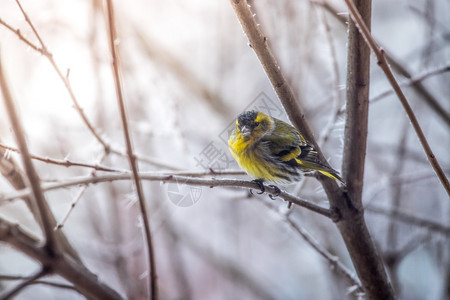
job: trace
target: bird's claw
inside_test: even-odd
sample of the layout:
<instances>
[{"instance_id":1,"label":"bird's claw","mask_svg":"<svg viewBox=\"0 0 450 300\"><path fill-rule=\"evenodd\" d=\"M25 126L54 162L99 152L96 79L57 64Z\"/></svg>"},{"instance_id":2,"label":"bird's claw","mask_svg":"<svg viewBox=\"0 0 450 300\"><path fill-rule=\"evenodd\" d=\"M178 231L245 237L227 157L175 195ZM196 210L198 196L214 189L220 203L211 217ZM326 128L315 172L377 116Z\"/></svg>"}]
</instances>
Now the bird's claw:
<instances>
[{"instance_id":1,"label":"bird's claw","mask_svg":"<svg viewBox=\"0 0 450 300\"><path fill-rule=\"evenodd\" d=\"M276 191L275 192L274 194L269 194L269 197L273 200L275 200L281 193L281 192L280 188L274 185L270 185L268 186L272 188Z\"/></svg>"},{"instance_id":2,"label":"bird's claw","mask_svg":"<svg viewBox=\"0 0 450 300\"><path fill-rule=\"evenodd\" d=\"M269 197L273 200L275 200L281 193L281 192L280 188L274 185L268 185L268 187L272 188L276 191L275 192L274 194L269 194ZM263 180L256 179L252 181L257 184L260 190L257 194L262 194L266 191L265 187L263 183ZM250 193L253 194L252 188L251 190L250 188Z\"/></svg>"},{"instance_id":3,"label":"bird's claw","mask_svg":"<svg viewBox=\"0 0 450 300\"><path fill-rule=\"evenodd\" d=\"M263 181L258 179L254 179L256 180L252 180L252 182L256 183L260 189L260 192L257 192L257 194L263 194L265 192L265 188L263 184ZM250 193L253 194L252 188L251 190L250 188Z\"/></svg>"}]
</instances>

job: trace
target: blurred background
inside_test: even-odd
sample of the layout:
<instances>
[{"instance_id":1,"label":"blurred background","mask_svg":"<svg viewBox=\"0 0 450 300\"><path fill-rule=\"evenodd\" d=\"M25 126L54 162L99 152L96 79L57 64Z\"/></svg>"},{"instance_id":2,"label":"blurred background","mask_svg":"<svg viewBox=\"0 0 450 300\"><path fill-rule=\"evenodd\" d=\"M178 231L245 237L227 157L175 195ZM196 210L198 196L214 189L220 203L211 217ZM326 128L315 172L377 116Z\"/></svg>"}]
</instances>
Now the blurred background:
<instances>
[{"instance_id":1,"label":"blurred background","mask_svg":"<svg viewBox=\"0 0 450 300\"><path fill-rule=\"evenodd\" d=\"M225 143L235 117L244 109L257 108L287 121L286 116L228 1L193 0L189 1L118 1L114 2L124 92L135 149L140 159L140 171L221 171L238 169ZM351 262L336 226L326 218L295 206L289 210L286 203L240 189L197 187L146 181L143 186L149 209L161 299L350 299L351 285L286 222L286 217L312 235L318 243L352 270ZM363 198L368 226L379 249L400 299L445 299L450 297L450 202L432 169L399 102L373 58L371 79L368 147ZM252 9L297 97L330 164L339 171L341 167L345 118L346 46L346 9L343 1L260 1L251 1ZM382 0L373 2L372 23L373 35L391 58L390 62L437 158L448 176L450 169L450 84L450 2L443 0L393 1ZM0 55L26 131L30 152L41 157L102 165L121 170L129 169L126 156L111 153L104 158L104 148L88 129L75 108L68 90L47 57L22 41L5 24L19 30L24 37L39 47L39 43L14 1L0 1ZM62 221L81 190L82 195L62 228L88 268L128 299L144 299L147 294L147 265L139 209L132 182L124 181L55 190L45 194L58 223ZM103 140L119 152L125 150L113 79L106 21L102 1L21 0L21 2L82 109ZM4 178L0 178L0 217L17 223L31 233L41 236L38 226L22 200L2 201L2 197L15 192ZM5 244L0 244L0 276L28 276L40 268L37 263ZM92 169L64 166L34 161L43 183L62 182L78 176L90 176ZM15 299L84 299L77 291L36 283L24 289ZM328 203L320 184L314 178L306 177L301 183L282 187L303 198L326 207ZM3 103L0 107L0 140L2 145L17 147ZM0 279L0 292L11 288L17 281ZM44 280L66 284L60 277L52 276ZM8 155L20 162L18 154L8 150ZM226 178L249 177L229 174Z\"/></svg>"}]
</instances>

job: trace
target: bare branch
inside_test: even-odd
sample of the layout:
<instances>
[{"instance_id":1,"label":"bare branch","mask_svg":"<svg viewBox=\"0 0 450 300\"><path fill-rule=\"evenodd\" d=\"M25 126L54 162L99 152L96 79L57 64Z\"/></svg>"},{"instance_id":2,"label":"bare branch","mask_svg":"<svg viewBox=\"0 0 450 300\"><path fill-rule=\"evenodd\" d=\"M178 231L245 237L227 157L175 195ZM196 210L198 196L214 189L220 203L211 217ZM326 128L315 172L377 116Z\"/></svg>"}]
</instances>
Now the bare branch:
<instances>
[{"instance_id":1,"label":"bare branch","mask_svg":"<svg viewBox=\"0 0 450 300\"><path fill-rule=\"evenodd\" d=\"M409 103L391 70L387 62L384 54L384 50L380 48L372 36L369 30L363 21L362 18L354 4L351 0L345 0L350 11L350 13L356 24L358 24L358 29L368 45L375 54L378 60L378 64L383 71L398 97L406 112L426 154L427 158L437 175L448 195L450 196L450 184L446 176L433 153L413 111Z\"/></svg>"},{"instance_id":2,"label":"bare branch","mask_svg":"<svg viewBox=\"0 0 450 300\"><path fill-rule=\"evenodd\" d=\"M349 25L347 59L347 85L346 120L344 142L344 154L342 172L343 179L347 182L348 192L352 199L352 203L359 209L362 209L362 193L364 178L364 171L367 142L368 118L368 110L370 79L370 50L358 32L354 23L350 21ZM371 1L358 1L359 9L363 11L364 15L364 22L370 26L371 18Z\"/></svg>"},{"instance_id":3,"label":"bare branch","mask_svg":"<svg viewBox=\"0 0 450 300\"><path fill-rule=\"evenodd\" d=\"M327 260L330 265L340 273L346 277L352 285L357 288L352 290L353 293L364 293L363 288L359 280L356 276L355 273L348 269L336 256L331 254L328 250L323 247L319 243L309 232L297 224L290 218L290 214L291 210L287 213L282 213L275 208L272 204L267 202L263 202L264 205L277 212L285 223L294 231L298 234L315 250L323 257Z\"/></svg>"},{"instance_id":4,"label":"bare branch","mask_svg":"<svg viewBox=\"0 0 450 300\"><path fill-rule=\"evenodd\" d=\"M364 293L363 288L359 280L352 271L349 270L339 259L339 258L333 255L320 245L314 238L311 234L303 228L299 226L289 218L290 217L285 216L285 222L296 232L309 244L323 257L327 260L330 265L334 267L337 271L347 278L356 288L352 292L360 293Z\"/></svg>"},{"instance_id":5,"label":"bare branch","mask_svg":"<svg viewBox=\"0 0 450 300\"><path fill-rule=\"evenodd\" d=\"M53 54L49 52L47 47L43 41L39 34L28 15L23 8L19 1L20 0L15 0L25 18L26 21L32 29L39 41L42 47L40 52L47 58L52 66L55 70L58 76L64 84L76 109L79 113L83 121L94 136L103 146L107 154L110 150L110 147L101 137L97 132L93 125L91 124L80 105L71 87L70 83L68 79L62 72L56 63L53 57Z\"/></svg>"},{"instance_id":6,"label":"bare branch","mask_svg":"<svg viewBox=\"0 0 450 300\"><path fill-rule=\"evenodd\" d=\"M37 46L22 35L21 31L19 29L15 29L3 20L0 17L0 24L4 26L9 30L14 33L17 37L34 50L44 55L44 50L41 48Z\"/></svg>"},{"instance_id":7,"label":"bare branch","mask_svg":"<svg viewBox=\"0 0 450 300\"><path fill-rule=\"evenodd\" d=\"M426 104L430 106L445 123L450 127L450 115L442 106L438 101L427 88L423 85L421 81L416 81L412 87L424 98L421 98ZM334 17L344 26L346 26L347 20L347 14L339 13L337 9L330 5L329 2L326 2L311 0L320 5L323 5L326 10ZM396 71L407 78L413 78L412 74L401 64L399 60L395 58L392 54L384 53L388 61ZM386 49L385 46L381 48Z\"/></svg>"},{"instance_id":8,"label":"bare branch","mask_svg":"<svg viewBox=\"0 0 450 300\"><path fill-rule=\"evenodd\" d=\"M419 82L423 81L430 77L444 73L450 71L450 64L447 64L443 66L423 73L415 76L406 81L403 82L398 85L401 87L405 87L412 86ZM370 99L370 103L373 103L378 101L385 97L394 93L394 90L390 89L389 89L375 96Z\"/></svg>"},{"instance_id":9,"label":"bare branch","mask_svg":"<svg viewBox=\"0 0 450 300\"><path fill-rule=\"evenodd\" d=\"M207 179L182 176L177 176L164 174L156 175L158 174L151 175L143 173L139 173L142 180L152 181L171 182L190 185L201 186L206 186L211 188L216 187L236 187L259 190L259 185L253 181L249 181L230 179ZM127 180L132 179L132 174L107 174L105 175L98 175L94 177L89 176L79 177L65 182L59 183L49 184L43 187L44 191L57 190L57 189L66 188L83 184L93 184L97 183ZM332 219L336 218L330 210L319 206L306 200L283 191L277 197L293 203ZM29 195L30 191L26 189L11 196L0 198L0 201L9 201L16 198L20 198ZM274 194L278 191L270 185L265 185L265 194Z\"/></svg>"},{"instance_id":10,"label":"bare branch","mask_svg":"<svg viewBox=\"0 0 450 300\"><path fill-rule=\"evenodd\" d=\"M149 287L150 299L157 300L158 298L156 270L154 256L154 251L148 216L147 209L141 182L138 171L138 167L135 154L133 152L133 147L130 134L122 91L122 88L119 71L119 57L117 47L117 37L112 0L107 0L106 3L108 27L109 41L112 58L112 65L117 99L122 122L123 131L126 144L127 154L132 172L136 190L140 206L144 226L145 236L147 247L149 270Z\"/></svg>"},{"instance_id":11,"label":"bare branch","mask_svg":"<svg viewBox=\"0 0 450 300\"><path fill-rule=\"evenodd\" d=\"M66 167L82 167L91 168L97 171L112 172L126 172L126 170L122 170L110 168L105 166L102 166L98 164L94 164L96 165L81 162L77 162L71 161L67 159L62 160L39 156L38 155L30 154L30 158L41 161L45 163L47 163L61 166ZM20 153L19 149L9 146L0 143L0 148L1 148L18 153Z\"/></svg>"},{"instance_id":12,"label":"bare branch","mask_svg":"<svg viewBox=\"0 0 450 300\"><path fill-rule=\"evenodd\" d=\"M94 169L98 171L111 172L126 172L126 170L120 169L114 169L109 167L96 164L96 165L80 162L71 161L67 159L62 160L31 154L30 155L31 158L46 163L58 165L66 167L83 167L90 168ZM166 168L172 170L178 169L179 168L162 162L157 160L156 158L152 158L143 156L136 156L140 161L145 162L154 166ZM20 153L19 149L0 143L0 148L2 148L13 152ZM115 149L111 149L111 153L126 157L126 154Z\"/></svg>"},{"instance_id":13,"label":"bare branch","mask_svg":"<svg viewBox=\"0 0 450 300\"><path fill-rule=\"evenodd\" d=\"M44 267L38 272L34 275L31 276L27 278L26 279L11 290L10 291L0 295L0 298L5 300L9 299L26 287L32 284L38 279L46 275L49 271L48 269Z\"/></svg>"},{"instance_id":14,"label":"bare branch","mask_svg":"<svg viewBox=\"0 0 450 300\"><path fill-rule=\"evenodd\" d=\"M7 152L8 150L5 151L6 148L0 147L0 172L16 190L21 190L26 188L26 176L23 171L18 164ZM59 235L59 239L64 250L75 259L81 263L81 259L78 254L78 252L74 249L64 233L61 231L56 234ZM39 224L39 211L37 207L30 194L28 196L21 198L24 200L33 216ZM53 219L50 220L51 225L57 223L52 214L48 216Z\"/></svg>"},{"instance_id":15,"label":"bare branch","mask_svg":"<svg viewBox=\"0 0 450 300\"><path fill-rule=\"evenodd\" d=\"M45 266L51 271L61 276L73 284L78 291L88 298L97 299L123 299L120 295L109 287L100 282L97 276L92 273L77 261L66 255L62 255L56 259L46 248L41 246L39 240L23 231L16 225L12 224L1 218L0 219L0 241L8 243L15 248L32 258L38 261Z\"/></svg>"},{"instance_id":16,"label":"bare branch","mask_svg":"<svg viewBox=\"0 0 450 300\"><path fill-rule=\"evenodd\" d=\"M70 214L73 210L87 189L88 185L83 185L79 190L77 194L74 198L68 210L60 222L56 225L55 230L61 230L68 218ZM107 154L103 153L102 157L100 158L99 163L100 163L106 158ZM95 176L97 169L93 169L90 173L89 177L90 176Z\"/></svg>"},{"instance_id":17,"label":"bare branch","mask_svg":"<svg viewBox=\"0 0 450 300\"><path fill-rule=\"evenodd\" d=\"M77 290L73 285L48 281L46 280L35 280L29 283L32 284L40 284L50 286L52 287L64 289L77 291ZM27 280L31 278L27 276L7 275L0 275L0 280L6 281L6 280L10 281L23 280Z\"/></svg>"},{"instance_id":18,"label":"bare branch","mask_svg":"<svg viewBox=\"0 0 450 300\"><path fill-rule=\"evenodd\" d=\"M164 229L169 237L178 241L194 253L199 259L204 261L213 267L217 271L222 273L232 281L243 285L251 292L256 295L258 299L264 300L275 299L275 295L279 297L283 298L283 293L277 290L276 295L274 290L269 288L268 284L261 284L258 279L248 274L247 269L242 264L238 264L226 257L219 257L215 250L214 252L212 247L207 247L201 244L198 239L185 228L175 228L171 223L170 225L170 220L164 223Z\"/></svg>"},{"instance_id":19,"label":"bare branch","mask_svg":"<svg viewBox=\"0 0 450 300\"><path fill-rule=\"evenodd\" d=\"M364 179L364 172L367 142L369 89L370 83L370 50L358 32L355 23L350 20L348 25L347 68L347 87L346 120L344 142L344 154L342 172L343 178L347 183L349 203L338 202L336 203L342 212L347 213L346 222L337 223L348 249L356 270L369 299L394 299L394 291L384 268L383 262L373 242L364 220L362 201L362 194ZM369 26L371 21L371 1L357 0L358 8L363 16L363 22Z\"/></svg>"},{"instance_id":20,"label":"bare branch","mask_svg":"<svg viewBox=\"0 0 450 300\"><path fill-rule=\"evenodd\" d=\"M25 138L25 134L21 123L17 114L13 99L8 87L2 65L2 61L0 56L0 83L4 101L8 115L9 116L18 146L22 154L22 162L24 166L26 174L28 178L28 183L31 188L34 200L39 212L39 218L42 229L45 235L47 250L57 258L61 253L60 245L56 235L52 229L54 226L53 222L54 218L50 209L47 203L40 184L40 179L32 163Z\"/></svg>"},{"instance_id":21,"label":"bare branch","mask_svg":"<svg viewBox=\"0 0 450 300\"><path fill-rule=\"evenodd\" d=\"M372 205L369 205L365 208L370 212L376 214L383 215L390 218L394 221L398 221L406 223L417 226L422 228L426 228L428 230L440 233L447 236L450 236L450 227L441 224L434 221L428 220L415 216L405 213L396 209L387 209Z\"/></svg>"},{"instance_id":22,"label":"bare branch","mask_svg":"<svg viewBox=\"0 0 450 300\"><path fill-rule=\"evenodd\" d=\"M53 58L53 55L46 47L44 43L41 48L35 45L27 39L22 35L19 29L15 29L0 18L0 24L4 25L8 29L12 32L17 35L18 38L26 43L27 45L47 58L57 73L59 78L62 80L76 109L80 115L83 121L94 136L104 148L105 152L108 153L110 152L122 156L127 157L127 154L123 151L116 149L111 148L111 146L98 134L96 130L90 122L79 104L74 92L71 87L68 77L63 75L62 71L61 71L56 63ZM155 166L175 170L179 168L177 167L161 161L160 159L157 159L140 155L136 155L137 159L141 161ZM27 15L26 19L31 22Z\"/></svg>"},{"instance_id":23,"label":"bare branch","mask_svg":"<svg viewBox=\"0 0 450 300\"><path fill-rule=\"evenodd\" d=\"M329 47L330 54L332 61L333 87L333 103L329 120L322 132L319 139L319 144L323 146L323 144L327 142L330 134L337 121L340 114L340 108L343 104L341 94L339 89L340 81L339 68L336 50L330 26L327 19L323 6L319 7L315 6L322 21Z\"/></svg>"}]
</instances>

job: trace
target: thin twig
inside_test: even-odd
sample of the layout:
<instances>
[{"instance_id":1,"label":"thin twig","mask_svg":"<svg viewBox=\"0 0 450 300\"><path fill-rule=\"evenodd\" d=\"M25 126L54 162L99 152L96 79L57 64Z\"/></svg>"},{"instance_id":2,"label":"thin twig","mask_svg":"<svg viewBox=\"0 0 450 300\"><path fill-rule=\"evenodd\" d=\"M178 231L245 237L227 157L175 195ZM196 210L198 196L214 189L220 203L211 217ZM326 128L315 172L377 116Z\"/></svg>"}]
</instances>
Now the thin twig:
<instances>
[{"instance_id":1,"label":"thin twig","mask_svg":"<svg viewBox=\"0 0 450 300\"><path fill-rule=\"evenodd\" d=\"M25 278L26 279L11 290L1 295L0 294L0 299L5 300L10 299L19 292L26 287L32 284L38 279L48 274L50 270L45 267L38 272L36 274L29 277Z\"/></svg>"},{"instance_id":2,"label":"thin twig","mask_svg":"<svg viewBox=\"0 0 450 300\"><path fill-rule=\"evenodd\" d=\"M35 280L29 283L32 284L40 284L49 286L57 288L72 290L77 291L77 290L73 285L48 281L44 280ZM9 281L23 280L27 280L31 278L29 276L11 275L0 275L0 281L4 280L4 281L8 280ZM2 300L3 298L0 297Z\"/></svg>"},{"instance_id":3,"label":"thin twig","mask_svg":"<svg viewBox=\"0 0 450 300\"><path fill-rule=\"evenodd\" d=\"M24 42L27 45L36 51L44 55L44 50L41 48L37 46L25 37L23 35L19 29L15 29L10 25L0 18L0 24L4 26L9 30L16 34L18 38Z\"/></svg>"},{"instance_id":4,"label":"thin twig","mask_svg":"<svg viewBox=\"0 0 450 300\"><path fill-rule=\"evenodd\" d=\"M402 222L417 226L423 228L425 228L431 231L437 232L450 237L450 227L441 224L434 221L428 220L399 211L398 209L387 209L380 207L372 205L365 206L366 211L376 214L383 215L390 218L393 218L393 220Z\"/></svg>"},{"instance_id":5,"label":"thin twig","mask_svg":"<svg viewBox=\"0 0 450 300\"><path fill-rule=\"evenodd\" d=\"M261 277L256 278L249 273L250 269L240 262L236 262L227 257L219 255L218 251L213 250L210 243L206 242L209 247L199 242L203 239L188 231L186 226L182 227L174 228L174 224L170 224L173 222L169 217L164 223L164 229L168 236L177 240L185 247L198 257L199 260L203 261L212 267L216 271L221 273L233 283L244 286L251 293L255 294L254 298L264 300L277 299L284 299L288 298L282 289L280 290L275 288ZM182 297L182 299L187 299L189 298Z\"/></svg>"},{"instance_id":6,"label":"thin twig","mask_svg":"<svg viewBox=\"0 0 450 300\"><path fill-rule=\"evenodd\" d=\"M436 15L430 14L424 12L419 8L409 3L408 7L411 11L420 17L425 19L426 22L431 23L437 28L432 33L436 34L434 33L440 34L441 37L446 40L450 40L450 35L448 27L447 29L447 24L443 23L443 22L436 18ZM438 28L439 30L441 32L438 32Z\"/></svg>"},{"instance_id":7,"label":"thin twig","mask_svg":"<svg viewBox=\"0 0 450 300\"><path fill-rule=\"evenodd\" d=\"M4 101L12 126L18 146L22 154L21 156L23 165L33 194L34 200L38 209L41 226L45 236L47 250L56 256L61 255L60 246L57 238L58 236L52 230L54 224L52 224L53 216L51 211L47 203L40 184L40 179L33 165L25 138L25 134L17 113L12 96L9 90L3 70L1 56L0 59L0 83Z\"/></svg>"},{"instance_id":8,"label":"thin twig","mask_svg":"<svg viewBox=\"0 0 450 300\"><path fill-rule=\"evenodd\" d=\"M97 171L112 172L126 172L126 170L122 170L116 169L111 168L97 164L91 164L80 162L71 161L68 159L61 160L47 157L37 156L39 155L30 154L30 158L41 161L45 163L57 165L65 167L80 167L91 168ZM19 149L9 146L0 143L0 148L4 148L4 149L18 153L20 153Z\"/></svg>"},{"instance_id":9,"label":"thin twig","mask_svg":"<svg viewBox=\"0 0 450 300\"><path fill-rule=\"evenodd\" d=\"M48 59L60 78L63 82L76 109L80 115L83 121L93 134L96 139L101 143L106 153L110 152L120 156L127 157L127 154L123 151L113 148L103 139L97 133L94 127L92 126L84 113L84 111L79 104L74 92L73 91L67 77L63 75L63 74L56 63L53 58L53 54L46 48L45 49L37 46L23 36L19 29L15 29L0 18L0 24L4 25L8 29L13 33L21 40L25 42L30 47L44 56ZM136 154L138 160L153 165L157 167L161 167L173 170L179 169L178 167L162 161L158 159Z\"/></svg>"},{"instance_id":10,"label":"thin twig","mask_svg":"<svg viewBox=\"0 0 450 300\"><path fill-rule=\"evenodd\" d=\"M408 134L408 130L409 126L404 118L401 130L401 137L398 146L396 150L396 160L393 164L392 173L392 177L397 177L403 171L405 163L405 157ZM399 240L398 237L398 230L397 225L394 221L396 218L395 213L393 213L392 218L388 221L386 238L388 239L386 244L389 250L395 251ZM391 185L391 195L392 193L391 202L391 206L393 210L399 210L402 200L403 185L400 184L396 185Z\"/></svg>"},{"instance_id":11,"label":"thin twig","mask_svg":"<svg viewBox=\"0 0 450 300\"><path fill-rule=\"evenodd\" d=\"M322 22L327 40L332 61L333 87L332 91L333 99L332 108L330 109L331 113L329 120L321 134L319 138L319 144L323 146L327 142L329 137L332 130L335 126L339 116L339 109L342 104L342 100L341 93L339 89L340 81L339 68L336 50L330 28L327 18L325 14L325 10L323 6L319 7L314 6L317 10Z\"/></svg>"},{"instance_id":12,"label":"thin twig","mask_svg":"<svg viewBox=\"0 0 450 300\"><path fill-rule=\"evenodd\" d=\"M98 277L77 261L68 256L64 255L57 259L48 251L36 237L24 231L17 225L0 218L0 241L7 243L31 258L37 260L44 266L49 267L52 272L59 275L72 283L79 292L89 299L122 299L118 293L100 281Z\"/></svg>"},{"instance_id":13,"label":"thin twig","mask_svg":"<svg viewBox=\"0 0 450 300\"><path fill-rule=\"evenodd\" d=\"M349 9L351 15L358 27L368 46L372 49L378 60L378 64L383 71L398 97L405 110L418 137L429 161L447 193L450 197L450 185L446 176L433 153L413 111L409 103L391 70L387 62L384 54L384 50L380 48L372 36L369 30L363 21L352 0L345 0Z\"/></svg>"},{"instance_id":14,"label":"thin twig","mask_svg":"<svg viewBox=\"0 0 450 300\"><path fill-rule=\"evenodd\" d=\"M422 245L426 243L432 242L434 236L430 235L426 233L422 233L417 236L413 236L410 240L397 251L396 251L395 255L398 259L400 261L408 255Z\"/></svg>"},{"instance_id":15,"label":"thin twig","mask_svg":"<svg viewBox=\"0 0 450 300\"><path fill-rule=\"evenodd\" d=\"M311 236L308 231L298 225L290 218L288 213L282 213L277 210L271 203L267 202L263 202L264 205L272 209L277 211L287 225L296 232L311 246L323 257L327 260L332 267L338 270L338 272L345 276L356 288L352 289L352 293L356 292L361 293L365 293L361 284L355 273L350 270L341 262L337 256L333 255L326 249L320 245L318 241ZM292 212L292 210L289 211Z\"/></svg>"},{"instance_id":16,"label":"thin twig","mask_svg":"<svg viewBox=\"0 0 450 300\"><path fill-rule=\"evenodd\" d=\"M421 99L435 111L440 118L444 121L446 125L450 127L450 116L438 101L432 94L423 84L420 80L411 86L423 97ZM315 0L309 0L320 5L323 5L326 10L334 17L339 21L341 25L347 27L347 17L348 13L341 13L334 7L328 2L317 1ZM400 62L400 61L391 54L385 52L385 55L388 61L396 71L407 78L412 78L411 72L406 69ZM382 47L384 49L386 48Z\"/></svg>"},{"instance_id":17,"label":"thin twig","mask_svg":"<svg viewBox=\"0 0 450 300\"><path fill-rule=\"evenodd\" d=\"M69 208L66 213L61 220L55 227L54 229L57 230L61 230L71 213L74 209L78 202L81 198L87 189L89 185L83 185L79 190L77 194L74 198ZM104 152L102 156L99 160L99 164L100 163L106 158L107 154ZM95 176L97 169L93 169L90 173L89 176Z\"/></svg>"},{"instance_id":18,"label":"thin twig","mask_svg":"<svg viewBox=\"0 0 450 300\"><path fill-rule=\"evenodd\" d=\"M197 178L182 176L177 176L164 174L156 175L152 175L140 173L140 179L148 181L160 181L164 183L170 182L174 183L198 186L206 186L211 188L216 187L235 187L259 190L260 186L256 183L252 181L239 180L233 179L211 179ZM68 188L74 186L99 183L104 182L108 182L128 180L132 179L132 174L106 174L93 177L88 176L78 177L59 183L54 183L43 186L43 190L46 191ZM317 205L304 199L283 191L282 190L278 197L284 200L300 206L332 219L335 217L330 210ZM30 194L30 189L25 189L7 197L0 198L0 201L10 201L14 199L24 197ZM265 194L276 194L277 190L268 185L265 185Z\"/></svg>"},{"instance_id":19,"label":"thin twig","mask_svg":"<svg viewBox=\"0 0 450 300\"><path fill-rule=\"evenodd\" d=\"M380 194L386 192L386 189L390 186L412 184L417 184L421 182L419 181L431 180L435 178L435 174L434 170L430 169L425 171L417 172L413 174L410 172L403 174L401 174L395 177L387 178L382 178L373 183L367 190L367 196L365 196L365 203L369 204L377 200ZM425 182L421 184L426 184Z\"/></svg>"},{"instance_id":20,"label":"thin twig","mask_svg":"<svg viewBox=\"0 0 450 300\"><path fill-rule=\"evenodd\" d=\"M7 180L14 189L19 190L25 189L27 185L26 182L27 181L26 176L18 164L11 156L9 150L5 150L5 148L0 147L0 172ZM56 234L59 235L59 240L65 252L71 256L82 264L81 260L76 250L72 246L66 236L61 230ZM39 225L39 211L35 202L30 195L26 197L22 198L25 202L36 221ZM54 218L50 220L50 224L55 224L56 220ZM49 215L50 218L54 217L53 215Z\"/></svg>"},{"instance_id":21,"label":"thin twig","mask_svg":"<svg viewBox=\"0 0 450 300\"><path fill-rule=\"evenodd\" d=\"M172 171L167 171L141 172L141 174L155 174L160 173L158 174L177 175L195 177L209 176L213 175L214 176L235 175L246 175L245 171L239 170L220 170L208 169L210 170L202 171L192 171L188 170Z\"/></svg>"},{"instance_id":22,"label":"thin twig","mask_svg":"<svg viewBox=\"0 0 450 300\"><path fill-rule=\"evenodd\" d=\"M109 153L110 147L98 133L85 114L78 101L71 87L68 77L64 75L56 63L53 57L53 54L49 51L32 22L28 15L23 8L19 0L15 0L24 17L26 21L30 26L41 45L41 51L38 51L41 53L47 58L52 66L55 70L58 76L64 84L76 109L80 115L83 121L94 136L102 145L104 148L105 152Z\"/></svg>"},{"instance_id":23,"label":"thin twig","mask_svg":"<svg viewBox=\"0 0 450 300\"><path fill-rule=\"evenodd\" d=\"M450 71L450 64L447 64L443 66L430 71L428 71L413 77L399 84L400 87L405 87L412 86L417 83L423 81L428 78L432 76L438 75ZM370 101L371 104L376 102L380 100L385 97L394 93L394 90L390 89L389 89L371 98Z\"/></svg>"},{"instance_id":24,"label":"thin twig","mask_svg":"<svg viewBox=\"0 0 450 300\"><path fill-rule=\"evenodd\" d=\"M108 26L109 43L112 56L112 65L117 99L122 123L123 130L129 162L133 174L133 178L140 206L142 218L144 226L145 236L147 247L149 270L149 287L150 299L154 300L158 299L156 268L155 269L154 251L149 222L146 204L142 187L141 181L139 176L137 163L135 154L133 152L133 146L131 140L130 132L128 126L127 116L125 108L119 71L119 59L117 47L117 38L114 15L112 0L107 0L106 3Z\"/></svg>"},{"instance_id":25,"label":"thin twig","mask_svg":"<svg viewBox=\"0 0 450 300\"><path fill-rule=\"evenodd\" d=\"M299 226L287 216L284 219L287 224L296 232L309 244L323 257L327 260L329 264L348 279L357 289L352 289L352 292L364 293L363 287L354 272L350 271L339 259L339 258L333 255L318 243L311 234L303 228Z\"/></svg>"}]
</instances>

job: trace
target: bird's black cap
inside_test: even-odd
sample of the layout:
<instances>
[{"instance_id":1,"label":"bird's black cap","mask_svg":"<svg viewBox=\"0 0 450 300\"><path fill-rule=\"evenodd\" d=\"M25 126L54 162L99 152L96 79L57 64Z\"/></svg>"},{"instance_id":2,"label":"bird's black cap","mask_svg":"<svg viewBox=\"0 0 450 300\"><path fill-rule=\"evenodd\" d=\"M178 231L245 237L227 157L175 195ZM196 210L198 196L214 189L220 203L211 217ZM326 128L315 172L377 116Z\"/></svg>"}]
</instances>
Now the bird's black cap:
<instances>
[{"instance_id":1,"label":"bird's black cap","mask_svg":"<svg viewBox=\"0 0 450 300\"><path fill-rule=\"evenodd\" d=\"M257 112L253 110L250 111L246 111L240 114L237 119L239 124L241 125L253 123L257 116Z\"/></svg>"}]
</instances>

